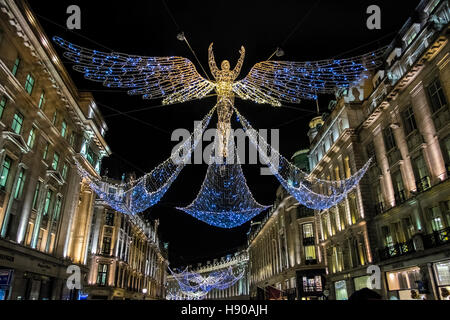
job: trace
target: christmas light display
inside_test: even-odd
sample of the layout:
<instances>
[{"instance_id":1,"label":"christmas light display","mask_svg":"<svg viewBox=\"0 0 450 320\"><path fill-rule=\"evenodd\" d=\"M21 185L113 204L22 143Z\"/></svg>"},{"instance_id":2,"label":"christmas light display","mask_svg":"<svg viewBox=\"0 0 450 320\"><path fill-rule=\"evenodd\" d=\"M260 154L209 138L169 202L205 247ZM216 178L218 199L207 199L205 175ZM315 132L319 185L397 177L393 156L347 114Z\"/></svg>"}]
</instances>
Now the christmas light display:
<instances>
[{"instance_id":1,"label":"christmas light display","mask_svg":"<svg viewBox=\"0 0 450 320\"><path fill-rule=\"evenodd\" d=\"M350 177L344 180L324 180L316 178L301 170L280 154L267 143L264 138L253 129L248 121L235 109L238 118L251 142L258 150L263 160L284 188L300 203L309 208L319 210L327 209L334 206L345 198L349 192L353 190L358 184L368 169L372 160L371 158L363 167Z\"/></svg>"},{"instance_id":2,"label":"christmas light display","mask_svg":"<svg viewBox=\"0 0 450 320\"><path fill-rule=\"evenodd\" d=\"M230 63L224 59L219 70L210 44L208 62L215 81L206 80L198 73L190 60L180 57L148 57L115 53L106 53L77 46L55 36L54 41L67 51L63 55L75 63L74 69L83 73L87 79L102 82L106 87L126 88L131 95L141 95L146 99L162 98L165 104L203 98L214 89L217 94L216 108L218 115L218 130L222 157L228 159L230 120L235 109L234 102L235 94L242 99L279 106L283 102L300 103L301 99L317 99L318 93L333 93L339 89L348 88L367 76L367 72L380 66L384 49L380 49L364 55L346 59L332 59L308 62L264 61L256 64L244 79L237 81L245 56L245 48L241 47L239 59L234 69L230 70ZM195 217L212 225L225 228L231 228L246 222L265 208L254 200L246 184L240 164L211 164L198 196L190 206L181 209ZM301 171L267 144L265 140L254 131L246 120L237 113L239 118L251 141L256 146L274 174L286 190L294 196L299 202L312 209L326 209L338 203L358 184L368 167L368 163L351 177L345 180L331 181L316 179ZM93 178L79 165L79 170L83 177L87 177L94 191L114 208L123 212L134 213L142 211L159 201L184 166L185 161L195 147L190 144L182 147L184 157L181 162L174 162L171 158L140 179L119 185L117 194L111 195L103 182ZM201 133L193 136L199 138L211 118L210 113L197 129ZM274 155L278 156L278 161L272 161ZM267 150L273 156L267 157Z\"/></svg>"},{"instance_id":3,"label":"christmas light display","mask_svg":"<svg viewBox=\"0 0 450 320\"><path fill-rule=\"evenodd\" d=\"M167 291L166 296L166 300L201 300L205 298L208 293L208 292L199 291L197 292L183 292L185 291L171 289Z\"/></svg>"},{"instance_id":4,"label":"christmas light display","mask_svg":"<svg viewBox=\"0 0 450 320\"><path fill-rule=\"evenodd\" d=\"M96 192L100 199L108 203L112 208L124 213L133 214L141 212L157 203L163 196L190 158L193 151L202 137L203 132L208 125L216 107L214 107L196 127L191 135L178 149L173 152L169 158L159 165L149 173L136 180L132 180L118 184L113 184L97 178L89 174L77 160L75 160L79 174L87 180L91 188Z\"/></svg>"},{"instance_id":5,"label":"christmas light display","mask_svg":"<svg viewBox=\"0 0 450 320\"><path fill-rule=\"evenodd\" d=\"M363 55L347 59L334 59L306 62L274 61L265 61L257 63L250 71L248 75L242 80L233 83L233 91L241 98L245 100L249 99L258 103L267 103L276 106L281 106L281 102L299 103L302 99L316 100L318 93L333 94L337 88L347 88L358 83L363 78L367 78L366 72L374 69L380 66L382 61L381 58L385 50L383 48Z\"/></svg>"},{"instance_id":6,"label":"christmas light display","mask_svg":"<svg viewBox=\"0 0 450 320\"><path fill-rule=\"evenodd\" d=\"M219 118L217 126L224 144L223 156L226 157L228 131L230 127L230 121L233 111L235 94L245 100L249 99L258 103L267 103L278 107L283 102L300 103L301 99L317 99L317 93L333 93L336 89L348 87L366 77L365 72L377 68L381 63L382 49L363 55L347 59L332 59L308 62L266 61L257 63L246 77L239 81L235 81L239 74L245 57L245 49L241 46L239 59L234 69L230 70L230 63L226 60L222 61L220 70L216 64L211 44L208 51L208 60L211 72L215 79L214 83L201 77L190 60L182 57L149 57L115 53L107 53L81 47L68 42L57 36L52 39L65 50L64 56L75 63L74 69L83 73L86 78L95 81L102 82L105 86L129 89L128 94L141 95L146 99L163 98L163 103L174 103L203 98L214 88L217 94L217 110Z\"/></svg>"},{"instance_id":7,"label":"christmas light display","mask_svg":"<svg viewBox=\"0 0 450 320\"><path fill-rule=\"evenodd\" d=\"M229 268L222 270L210 272L206 277L198 273L190 272L186 269L179 273L174 272L171 268L168 268L173 277L179 285L181 295L176 296L181 297L184 295L191 298L200 298L208 294L212 289L224 290L232 286L244 276L245 270L235 275L231 266Z\"/></svg>"},{"instance_id":8,"label":"christmas light display","mask_svg":"<svg viewBox=\"0 0 450 320\"><path fill-rule=\"evenodd\" d=\"M211 157L207 172L201 188L195 200L189 206L182 208L177 208L204 222L217 227L226 228L233 228L243 224L269 207L258 204L253 197L248 187L236 152L228 154L228 158L222 163L222 161L216 161Z\"/></svg>"},{"instance_id":9,"label":"christmas light display","mask_svg":"<svg viewBox=\"0 0 450 320\"><path fill-rule=\"evenodd\" d=\"M68 42L59 37L55 37L52 39L66 51L63 56L75 63L74 70L82 72L86 79L101 82L107 87L129 89L128 94L133 95L141 95L145 99L151 99L164 98L162 103L173 103L202 98L214 89L214 84L200 76L196 70L194 64L188 59L180 57L147 57L117 53L107 53L78 46Z\"/></svg>"}]
</instances>

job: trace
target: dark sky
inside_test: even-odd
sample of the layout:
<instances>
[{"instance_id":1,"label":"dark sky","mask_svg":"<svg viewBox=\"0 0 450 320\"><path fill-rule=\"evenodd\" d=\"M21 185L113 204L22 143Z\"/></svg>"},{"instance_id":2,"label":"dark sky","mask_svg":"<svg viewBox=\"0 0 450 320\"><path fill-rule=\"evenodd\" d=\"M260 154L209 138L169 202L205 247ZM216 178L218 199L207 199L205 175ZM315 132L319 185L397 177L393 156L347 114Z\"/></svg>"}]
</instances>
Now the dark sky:
<instances>
[{"instance_id":1,"label":"dark sky","mask_svg":"<svg viewBox=\"0 0 450 320\"><path fill-rule=\"evenodd\" d=\"M240 46L245 45L246 57L241 73L243 78L255 63L267 59L279 45L284 49L286 55L279 59L296 61L315 60L336 57L348 57L370 51L389 43L418 5L419 0L385 1L368 0L348 1L225 1L165 1L174 19L169 14L162 1L91 1L60 0L56 1L28 0L49 38L57 35L71 42L93 49L151 56L185 56L196 64L197 70L202 71L186 44L176 39L176 33L182 30L204 66L207 67L207 48L213 41L217 62L228 59L233 66L239 55ZM128 114L132 117L119 115L113 110L127 111L160 105L161 101L144 100L120 90L109 90L96 83L90 82L71 69L71 63L62 59L79 89L92 92L109 128L106 138L113 153L103 164L103 169L108 168L111 176L120 177L123 172L135 171L138 176L150 171L169 156L176 142L170 141L172 131L177 128L185 128L192 132L193 121L201 119L215 103L214 97L199 101L154 108ZM186 167L161 201L146 214L151 219L160 218L161 239L170 243L170 261L173 266L205 261L209 258L219 256L245 244L249 223L235 229L227 230L209 226L172 207L188 205L197 195L207 169L206 165L191 165ZM280 153L289 158L295 151L308 146L307 132L309 120L315 116L315 102L304 101L298 106L277 108L236 100L236 106L255 128L280 128ZM273 176L260 176L260 165L244 165L243 169L249 186L256 200L265 205L273 204L278 182ZM67 16L66 9L71 3L81 6L81 30L69 31L65 29ZM373 4L379 5L382 13L381 30L369 30L366 26L366 8ZM319 100L321 112L326 112L331 97L321 96ZM210 126L216 125L214 117Z\"/></svg>"}]
</instances>

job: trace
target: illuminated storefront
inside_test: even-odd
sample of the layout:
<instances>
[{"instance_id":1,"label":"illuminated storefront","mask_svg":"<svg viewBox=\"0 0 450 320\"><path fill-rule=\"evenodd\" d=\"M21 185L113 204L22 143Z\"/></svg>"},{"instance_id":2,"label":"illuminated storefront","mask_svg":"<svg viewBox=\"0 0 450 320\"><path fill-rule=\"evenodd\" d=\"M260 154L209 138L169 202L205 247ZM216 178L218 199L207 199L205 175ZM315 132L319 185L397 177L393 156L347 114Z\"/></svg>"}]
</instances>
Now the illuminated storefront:
<instances>
[{"instance_id":1,"label":"illuminated storefront","mask_svg":"<svg viewBox=\"0 0 450 320\"><path fill-rule=\"evenodd\" d=\"M390 272L386 272L386 277L388 292L388 298L396 297L401 300L417 300L424 299L425 295L420 291L421 278L420 271L419 267L410 267L412 268L403 269Z\"/></svg>"},{"instance_id":2,"label":"illuminated storefront","mask_svg":"<svg viewBox=\"0 0 450 320\"><path fill-rule=\"evenodd\" d=\"M324 269L315 269L313 270L307 270L297 271L297 282L298 292L297 292L299 300L316 300L325 298L323 293L325 284Z\"/></svg>"},{"instance_id":3,"label":"illuminated storefront","mask_svg":"<svg viewBox=\"0 0 450 320\"><path fill-rule=\"evenodd\" d=\"M335 290L335 294L336 300L348 300L348 295L346 281L344 280L340 280L342 281L336 281L334 284Z\"/></svg>"},{"instance_id":4,"label":"illuminated storefront","mask_svg":"<svg viewBox=\"0 0 450 320\"><path fill-rule=\"evenodd\" d=\"M369 283L370 276L362 276L361 277L357 277L353 279L354 283L355 291L362 290L360 289L367 288L372 289L372 287Z\"/></svg>"},{"instance_id":5,"label":"illuminated storefront","mask_svg":"<svg viewBox=\"0 0 450 320\"><path fill-rule=\"evenodd\" d=\"M433 268L435 273L435 277L437 285L438 294L440 299L445 300L450 300L450 260L440 262L436 263L433 264Z\"/></svg>"}]
</instances>

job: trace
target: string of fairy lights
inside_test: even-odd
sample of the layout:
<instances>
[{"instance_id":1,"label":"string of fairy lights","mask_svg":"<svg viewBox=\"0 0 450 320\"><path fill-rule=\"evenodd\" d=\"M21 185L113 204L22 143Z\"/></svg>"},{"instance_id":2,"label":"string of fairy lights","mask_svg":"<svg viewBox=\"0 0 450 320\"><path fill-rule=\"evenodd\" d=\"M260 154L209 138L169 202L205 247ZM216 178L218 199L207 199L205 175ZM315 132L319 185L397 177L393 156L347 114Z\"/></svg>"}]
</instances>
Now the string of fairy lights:
<instances>
[{"instance_id":1,"label":"string of fairy lights","mask_svg":"<svg viewBox=\"0 0 450 320\"><path fill-rule=\"evenodd\" d=\"M224 290L232 286L244 276L245 271L240 272L236 275L231 266L225 269L211 272L204 276L204 275L186 269L177 273L169 267L169 271L176 282L177 282L178 286L177 290L168 291L167 300L183 300L187 299L192 300L196 300L204 298L209 292L215 289L218 290Z\"/></svg>"},{"instance_id":2,"label":"string of fairy lights","mask_svg":"<svg viewBox=\"0 0 450 320\"><path fill-rule=\"evenodd\" d=\"M183 142L176 150L172 152L171 156L150 172L138 179L132 179L129 181L123 181L118 184L105 181L105 179L99 179L87 172L79 162L75 160L79 174L88 181L89 185L97 194L100 199L106 202L113 208L123 213L134 214L141 212L149 208L158 202L163 196L189 160L193 151L201 140L204 131L208 125L215 110L215 106L208 113L197 125L190 137Z\"/></svg>"},{"instance_id":3,"label":"string of fairy lights","mask_svg":"<svg viewBox=\"0 0 450 320\"><path fill-rule=\"evenodd\" d=\"M241 47L239 60L232 70L227 60L222 61L219 69L216 64L211 45L208 52L208 61L214 81L205 79L197 72L193 63L188 59L180 57L149 57L112 52L107 53L78 46L54 36L54 41L65 50L64 57L75 63L74 69L84 74L87 79L103 83L106 87L127 89L129 94L140 95L145 99L162 99L163 104L182 102L206 97L213 89L217 93L217 103L194 131L193 136L168 159L142 178L115 186L118 192L110 194L111 184L92 177L78 164L80 174L87 179L95 192L105 201L118 211L133 214L140 212L157 203L177 177L201 137L216 109L218 116L219 143L222 157L228 159L230 124L230 120L234 110L251 141L257 148L272 172L286 190L302 204L313 209L324 209L334 206L356 187L367 170L370 161L348 179L336 181L320 180L303 172L272 148L250 125L248 121L239 114L234 105L235 96L245 100L280 106L282 102L300 103L301 99L317 99L317 94L330 93L356 85L371 71L380 67L384 48L366 54L346 59L333 59L305 62L277 61L265 61L255 64L247 76L236 82L245 57L245 48ZM180 209L208 224L223 228L231 228L243 224L266 208L255 201L247 185L239 163L210 163L200 191L195 200L188 206Z\"/></svg>"},{"instance_id":4,"label":"string of fairy lights","mask_svg":"<svg viewBox=\"0 0 450 320\"><path fill-rule=\"evenodd\" d=\"M273 174L284 188L301 204L311 209L322 210L332 207L343 200L358 184L368 169L372 160L371 159L359 170L355 174L344 180L325 180L317 178L303 171L290 162L266 142L265 138L261 136L239 112L235 109L238 121L241 123L251 143L258 149L259 153Z\"/></svg>"},{"instance_id":5,"label":"string of fairy lights","mask_svg":"<svg viewBox=\"0 0 450 320\"><path fill-rule=\"evenodd\" d=\"M223 162L218 160L222 157L210 158L208 169L200 190L197 196L191 204L186 207L178 207L177 209L181 210L198 219L210 225L222 228L233 228L241 225L250 220L263 211L270 207L259 204L252 195L247 184L237 155L237 151L233 148L236 151L228 153L228 158Z\"/></svg>"},{"instance_id":6,"label":"string of fairy lights","mask_svg":"<svg viewBox=\"0 0 450 320\"><path fill-rule=\"evenodd\" d=\"M258 103L267 103L276 106L281 106L281 102L299 103L301 99L316 100L319 93L324 94L331 94L335 92L336 88L347 88L353 85L357 85L362 79L367 78L367 72L380 66L385 49L380 49L369 53L348 59L334 59L306 62L276 61L264 61L256 64L245 78L233 84L233 91L241 98L245 100L249 99Z\"/></svg>"}]
</instances>

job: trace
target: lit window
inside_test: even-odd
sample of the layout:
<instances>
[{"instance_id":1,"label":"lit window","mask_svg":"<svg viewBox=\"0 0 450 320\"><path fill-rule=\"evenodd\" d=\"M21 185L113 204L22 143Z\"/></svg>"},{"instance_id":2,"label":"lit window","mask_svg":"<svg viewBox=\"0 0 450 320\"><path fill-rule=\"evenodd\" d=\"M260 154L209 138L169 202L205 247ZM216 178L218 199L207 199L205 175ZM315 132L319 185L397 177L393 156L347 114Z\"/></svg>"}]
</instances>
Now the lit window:
<instances>
[{"instance_id":1,"label":"lit window","mask_svg":"<svg viewBox=\"0 0 450 320\"><path fill-rule=\"evenodd\" d=\"M45 97L45 93L46 92L42 91L39 99L38 108L41 109L45 106L46 99Z\"/></svg>"},{"instance_id":2,"label":"lit window","mask_svg":"<svg viewBox=\"0 0 450 320\"><path fill-rule=\"evenodd\" d=\"M34 195L33 199L32 206L33 209L37 209L37 202L39 194L41 183L42 182L38 181L36 186Z\"/></svg>"},{"instance_id":3,"label":"lit window","mask_svg":"<svg viewBox=\"0 0 450 320\"><path fill-rule=\"evenodd\" d=\"M19 200L22 194L22 193L25 180L25 169L23 168L21 168L19 172L18 180L17 181L16 188L14 194L14 198Z\"/></svg>"},{"instance_id":4,"label":"lit window","mask_svg":"<svg viewBox=\"0 0 450 320\"><path fill-rule=\"evenodd\" d=\"M98 265L97 284L100 285L106 285L107 281L108 265L104 264L100 264Z\"/></svg>"},{"instance_id":5,"label":"lit window","mask_svg":"<svg viewBox=\"0 0 450 320\"><path fill-rule=\"evenodd\" d=\"M11 128L16 134L20 134L22 129L23 121L24 118L22 114L18 112L14 115L14 116Z\"/></svg>"},{"instance_id":6,"label":"lit window","mask_svg":"<svg viewBox=\"0 0 450 320\"><path fill-rule=\"evenodd\" d=\"M46 216L48 215L51 204L53 193L53 191L52 190L48 190L46 196L44 204L44 208L43 215Z\"/></svg>"},{"instance_id":7,"label":"lit window","mask_svg":"<svg viewBox=\"0 0 450 320\"><path fill-rule=\"evenodd\" d=\"M57 119L57 111L55 111L53 115L52 121L53 125L56 125Z\"/></svg>"},{"instance_id":8,"label":"lit window","mask_svg":"<svg viewBox=\"0 0 450 320\"><path fill-rule=\"evenodd\" d=\"M106 255L110 255L111 243L111 237L103 237L102 250L102 254Z\"/></svg>"},{"instance_id":9,"label":"lit window","mask_svg":"<svg viewBox=\"0 0 450 320\"><path fill-rule=\"evenodd\" d=\"M0 186L1 188L5 188L7 183L11 167L12 159L7 156L6 156L3 163L1 170L0 182Z\"/></svg>"},{"instance_id":10,"label":"lit window","mask_svg":"<svg viewBox=\"0 0 450 320\"><path fill-rule=\"evenodd\" d=\"M43 160L47 160L48 152L49 148L49 144L47 141L47 143L44 150L43 155Z\"/></svg>"},{"instance_id":11,"label":"lit window","mask_svg":"<svg viewBox=\"0 0 450 320\"><path fill-rule=\"evenodd\" d=\"M305 246L305 260L315 260L316 258L315 246L313 245L308 245L310 246Z\"/></svg>"},{"instance_id":12,"label":"lit window","mask_svg":"<svg viewBox=\"0 0 450 320\"><path fill-rule=\"evenodd\" d=\"M306 224L303 224L303 238L310 238L314 236L313 227L314 226L310 223Z\"/></svg>"},{"instance_id":13,"label":"lit window","mask_svg":"<svg viewBox=\"0 0 450 320\"><path fill-rule=\"evenodd\" d=\"M31 95L31 93L32 93L35 81L32 75L28 73L25 84L25 89L27 93Z\"/></svg>"},{"instance_id":14,"label":"lit window","mask_svg":"<svg viewBox=\"0 0 450 320\"><path fill-rule=\"evenodd\" d=\"M52 166L53 170L57 170L59 162L59 154L55 152L53 157Z\"/></svg>"},{"instance_id":15,"label":"lit window","mask_svg":"<svg viewBox=\"0 0 450 320\"><path fill-rule=\"evenodd\" d=\"M58 221L60 216L61 208L62 204L62 200L61 196L58 196L56 201L54 211L54 215L53 219L56 221Z\"/></svg>"},{"instance_id":16,"label":"lit window","mask_svg":"<svg viewBox=\"0 0 450 320\"><path fill-rule=\"evenodd\" d=\"M91 165L94 165L95 161L95 155L92 149L89 147L88 149L86 158Z\"/></svg>"},{"instance_id":17,"label":"lit window","mask_svg":"<svg viewBox=\"0 0 450 320\"><path fill-rule=\"evenodd\" d=\"M21 58L17 57L14 63L12 70L12 74L15 76L16 76L20 63L20 59Z\"/></svg>"},{"instance_id":18,"label":"lit window","mask_svg":"<svg viewBox=\"0 0 450 320\"><path fill-rule=\"evenodd\" d=\"M389 126L383 130L383 134L385 143L386 149L387 152L391 150L396 147L396 144L393 131L391 127Z\"/></svg>"},{"instance_id":19,"label":"lit window","mask_svg":"<svg viewBox=\"0 0 450 320\"><path fill-rule=\"evenodd\" d=\"M64 179L67 179L68 167L67 163L64 163L64 165L62 171L62 175Z\"/></svg>"},{"instance_id":20,"label":"lit window","mask_svg":"<svg viewBox=\"0 0 450 320\"><path fill-rule=\"evenodd\" d=\"M0 120L2 117L3 113L6 106L7 100L7 98L3 96L0 101Z\"/></svg>"},{"instance_id":21,"label":"lit window","mask_svg":"<svg viewBox=\"0 0 450 320\"><path fill-rule=\"evenodd\" d=\"M439 110L448 104L440 82L438 78L437 78L429 85L428 89L428 93L431 101L431 108L433 113L437 112Z\"/></svg>"},{"instance_id":22,"label":"lit window","mask_svg":"<svg viewBox=\"0 0 450 320\"><path fill-rule=\"evenodd\" d=\"M61 127L61 135L64 139L65 138L67 130L67 124L63 119Z\"/></svg>"},{"instance_id":23,"label":"lit window","mask_svg":"<svg viewBox=\"0 0 450 320\"><path fill-rule=\"evenodd\" d=\"M417 129L417 126L415 118L414 113L411 106L409 106L406 110L402 112L402 117L405 124L405 134L407 135Z\"/></svg>"},{"instance_id":24,"label":"lit window","mask_svg":"<svg viewBox=\"0 0 450 320\"><path fill-rule=\"evenodd\" d=\"M74 147L75 141L75 134L76 133L72 132L69 139L69 144L73 147Z\"/></svg>"},{"instance_id":25,"label":"lit window","mask_svg":"<svg viewBox=\"0 0 450 320\"><path fill-rule=\"evenodd\" d=\"M35 127L32 127L29 134L27 144L30 149L32 149L34 146L36 135L36 131Z\"/></svg>"}]
</instances>

